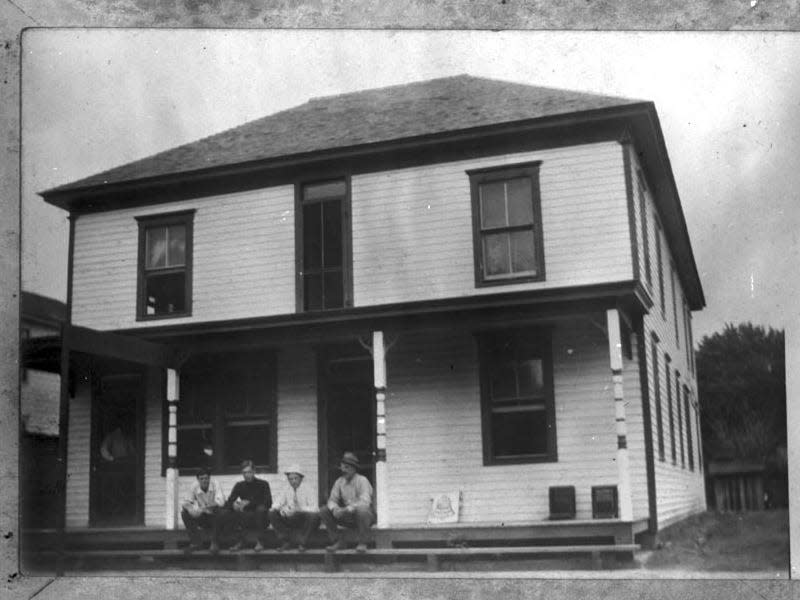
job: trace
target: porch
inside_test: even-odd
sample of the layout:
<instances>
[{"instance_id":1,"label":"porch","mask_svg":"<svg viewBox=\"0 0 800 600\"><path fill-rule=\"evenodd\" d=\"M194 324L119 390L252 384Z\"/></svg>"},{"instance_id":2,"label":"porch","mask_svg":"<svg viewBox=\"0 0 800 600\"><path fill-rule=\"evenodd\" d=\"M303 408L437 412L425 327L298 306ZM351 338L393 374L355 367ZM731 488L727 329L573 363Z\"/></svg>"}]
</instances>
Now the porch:
<instances>
[{"instance_id":1,"label":"porch","mask_svg":"<svg viewBox=\"0 0 800 600\"><path fill-rule=\"evenodd\" d=\"M187 542L185 532L148 527L101 528L74 529L67 532L62 566L65 571L85 571L114 568L124 569L153 568L319 571L333 572L342 568L400 570L409 568L467 570L477 561L486 560L497 561L500 569L503 561L522 562L532 568L539 562L556 560L566 565L590 566L595 568L614 566L616 560L628 561L646 543L647 520L592 519L588 520L554 521L504 526L482 524L372 529L372 541L367 554L358 554L352 549L331 553L324 549L328 542L324 528L315 532L306 551L277 551L278 541L272 530L267 531L266 550L259 552L248 549L237 552L222 551L214 556L205 549L187 555L183 550ZM57 529L24 530L21 551L23 564L32 567L51 564L58 557L53 545L57 539ZM344 530L344 537L354 543L352 532ZM223 535L222 548L229 541Z\"/></svg>"}]
</instances>

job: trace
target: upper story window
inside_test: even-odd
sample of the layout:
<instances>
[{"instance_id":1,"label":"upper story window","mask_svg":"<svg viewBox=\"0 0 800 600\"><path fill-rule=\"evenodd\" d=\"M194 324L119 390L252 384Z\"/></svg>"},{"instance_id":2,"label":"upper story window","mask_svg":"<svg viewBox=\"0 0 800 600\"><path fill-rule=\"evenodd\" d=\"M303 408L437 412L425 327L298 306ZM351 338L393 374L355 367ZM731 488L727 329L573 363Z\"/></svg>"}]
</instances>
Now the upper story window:
<instances>
[{"instance_id":1,"label":"upper story window","mask_svg":"<svg viewBox=\"0 0 800 600\"><path fill-rule=\"evenodd\" d=\"M351 238L349 185L346 179L304 184L298 186L296 211L297 302L297 311L309 311L333 309L352 305Z\"/></svg>"},{"instance_id":2,"label":"upper story window","mask_svg":"<svg viewBox=\"0 0 800 600\"><path fill-rule=\"evenodd\" d=\"M556 461L556 437L551 340L548 330L523 330L515 332L497 332L479 336L483 442L484 450L484 464L497 464Z\"/></svg>"},{"instance_id":3,"label":"upper story window","mask_svg":"<svg viewBox=\"0 0 800 600\"><path fill-rule=\"evenodd\" d=\"M187 316L191 314L192 231L194 211L183 212L141 217L137 217L139 232L137 319L142 319Z\"/></svg>"},{"instance_id":4,"label":"upper story window","mask_svg":"<svg viewBox=\"0 0 800 600\"><path fill-rule=\"evenodd\" d=\"M662 319L666 319L666 311L665 294L664 281L663 262L661 240L661 228L658 222L656 220L655 235L656 256L659 291L659 296Z\"/></svg>"},{"instance_id":5,"label":"upper story window","mask_svg":"<svg viewBox=\"0 0 800 600\"><path fill-rule=\"evenodd\" d=\"M467 171L471 186L476 286L543 280L545 275L544 270L543 245L539 183L539 161L514 166Z\"/></svg>"},{"instance_id":6,"label":"upper story window","mask_svg":"<svg viewBox=\"0 0 800 600\"><path fill-rule=\"evenodd\" d=\"M652 275L649 242L649 232L647 214L647 204L646 189L642 173L637 170L637 188L639 203L641 229L642 233L644 262L646 281L648 285L652 285Z\"/></svg>"}]
</instances>

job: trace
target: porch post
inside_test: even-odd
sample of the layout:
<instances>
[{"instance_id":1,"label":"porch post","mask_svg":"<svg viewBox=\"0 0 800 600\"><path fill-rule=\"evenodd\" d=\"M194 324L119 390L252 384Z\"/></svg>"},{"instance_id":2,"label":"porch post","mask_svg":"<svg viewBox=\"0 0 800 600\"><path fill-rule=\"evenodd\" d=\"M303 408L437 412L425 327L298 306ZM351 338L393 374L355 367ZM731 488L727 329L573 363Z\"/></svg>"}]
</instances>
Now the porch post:
<instances>
[{"instance_id":1,"label":"porch post","mask_svg":"<svg viewBox=\"0 0 800 600\"><path fill-rule=\"evenodd\" d=\"M166 470L166 530L173 530L177 528L179 503L178 498L177 440L177 411L179 396L179 376L177 370L169 368L167 372L168 431L168 464Z\"/></svg>"},{"instance_id":2,"label":"porch post","mask_svg":"<svg viewBox=\"0 0 800 600\"><path fill-rule=\"evenodd\" d=\"M389 523L388 504L388 490L386 456L386 424L385 411L386 389L386 358L383 331L372 331L372 349L375 393L376 403L376 451L375 474L377 525L379 529L386 529Z\"/></svg>"},{"instance_id":3,"label":"porch post","mask_svg":"<svg viewBox=\"0 0 800 600\"><path fill-rule=\"evenodd\" d=\"M632 499L631 482L627 444L627 435L622 367L622 352L620 318L618 309L609 309L606 314L610 357L615 406L617 445L616 459L618 470L618 484L619 516L621 520L632 521Z\"/></svg>"}]
</instances>

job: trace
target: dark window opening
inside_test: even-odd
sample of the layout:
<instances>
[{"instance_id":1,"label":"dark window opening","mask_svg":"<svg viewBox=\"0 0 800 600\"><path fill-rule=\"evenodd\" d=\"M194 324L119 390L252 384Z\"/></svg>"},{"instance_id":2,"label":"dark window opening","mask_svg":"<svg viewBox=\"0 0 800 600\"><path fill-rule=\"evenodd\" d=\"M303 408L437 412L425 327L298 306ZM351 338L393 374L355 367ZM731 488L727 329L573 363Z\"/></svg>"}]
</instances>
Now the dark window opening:
<instances>
[{"instance_id":1,"label":"dark window opening","mask_svg":"<svg viewBox=\"0 0 800 600\"><path fill-rule=\"evenodd\" d=\"M298 303L304 311L310 311L340 308L351 304L349 258L349 199L348 186L345 180L302 185L299 200L299 235L303 243L298 248L301 255L298 259L300 276L298 292L302 299Z\"/></svg>"},{"instance_id":2,"label":"dark window opening","mask_svg":"<svg viewBox=\"0 0 800 600\"><path fill-rule=\"evenodd\" d=\"M664 461L665 457L664 435L660 384L659 369L658 341L654 334L651 343L651 352L653 364L654 400L656 411L657 441L659 460Z\"/></svg>"},{"instance_id":3,"label":"dark window opening","mask_svg":"<svg viewBox=\"0 0 800 600\"><path fill-rule=\"evenodd\" d=\"M689 469L694 472L694 443L692 429L691 406L688 387L684 385L683 389L684 395L684 404L686 424L687 442L687 449Z\"/></svg>"},{"instance_id":4,"label":"dark window opening","mask_svg":"<svg viewBox=\"0 0 800 600\"><path fill-rule=\"evenodd\" d=\"M178 465L181 470L209 466L218 472L237 472L241 461L247 459L253 460L259 468L272 472L276 469L276 391L275 360L273 354L245 353L197 355L189 360L180 373L181 393L178 405Z\"/></svg>"},{"instance_id":5,"label":"dark window opening","mask_svg":"<svg viewBox=\"0 0 800 600\"><path fill-rule=\"evenodd\" d=\"M556 444L550 332L542 330L528 330L517 333L505 333L485 334L480 337L481 386L485 464L550 461L556 460Z\"/></svg>"}]
</instances>

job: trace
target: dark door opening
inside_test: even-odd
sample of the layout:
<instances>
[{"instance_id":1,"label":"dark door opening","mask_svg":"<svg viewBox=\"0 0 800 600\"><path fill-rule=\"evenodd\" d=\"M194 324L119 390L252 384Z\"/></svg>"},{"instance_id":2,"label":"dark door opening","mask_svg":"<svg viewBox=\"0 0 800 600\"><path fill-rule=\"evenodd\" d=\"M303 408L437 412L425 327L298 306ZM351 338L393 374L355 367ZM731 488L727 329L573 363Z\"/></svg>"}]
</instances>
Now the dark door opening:
<instances>
[{"instance_id":1,"label":"dark door opening","mask_svg":"<svg viewBox=\"0 0 800 600\"><path fill-rule=\"evenodd\" d=\"M143 525L144 471L143 467L144 415L144 376L138 372L124 374L100 375L94 386L92 414L90 499L90 525L95 526Z\"/></svg>"},{"instance_id":2,"label":"dark door opening","mask_svg":"<svg viewBox=\"0 0 800 600\"><path fill-rule=\"evenodd\" d=\"M347 451L355 453L361 464L360 473L368 478L374 488L375 482L375 408L372 358L361 346L338 346L326 348L320 353L319 367L320 441L319 473L321 502L326 502L333 483L341 474L339 467L342 454Z\"/></svg>"}]
</instances>

